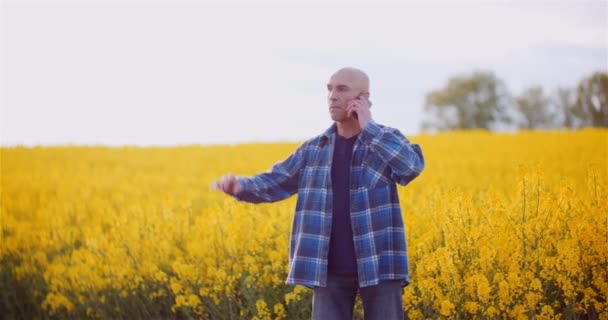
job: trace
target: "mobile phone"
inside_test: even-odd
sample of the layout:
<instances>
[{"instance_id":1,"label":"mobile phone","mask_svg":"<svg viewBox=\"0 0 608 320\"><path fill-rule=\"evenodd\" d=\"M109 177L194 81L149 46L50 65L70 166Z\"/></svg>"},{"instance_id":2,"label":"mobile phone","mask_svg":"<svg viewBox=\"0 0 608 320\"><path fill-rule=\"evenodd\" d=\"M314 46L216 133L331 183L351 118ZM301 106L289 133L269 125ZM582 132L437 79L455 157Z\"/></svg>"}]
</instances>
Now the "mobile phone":
<instances>
[{"instance_id":1,"label":"mobile phone","mask_svg":"<svg viewBox=\"0 0 608 320\"><path fill-rule=\"evenodd\" d=\"M371 108L372 104L373 103L369 100L370 99L362 94L358 96L358 99L362 99L362 98L366 99L369 105L369 108Z\"/></svg>"},{"instance_id":2,"label":"mobile phone","mask_svg":"<svg viewBox=\"0 0 608 320\"><path fill-rule=\"evenodd\" d=\"M355 119L358 119L358 115L354 110L352 114ZM362 99L362 95L360 95L355 99L360 100Z\"/></svg>"},{"instance_id":3,"label":"mobile phone","mask_svg":"<svg viewBox=\"0 0 608 320\"><path fill-rule=\"evenodd\" d=\"M369 104L370 109L371 107L371 101L369 101L369 99L362 94L361 94L354 99L360 100L363 99L367 99ZM358 114L355 112L352 113L354 118L357 119L358 119Z\"/></svg>"}]
</instances>

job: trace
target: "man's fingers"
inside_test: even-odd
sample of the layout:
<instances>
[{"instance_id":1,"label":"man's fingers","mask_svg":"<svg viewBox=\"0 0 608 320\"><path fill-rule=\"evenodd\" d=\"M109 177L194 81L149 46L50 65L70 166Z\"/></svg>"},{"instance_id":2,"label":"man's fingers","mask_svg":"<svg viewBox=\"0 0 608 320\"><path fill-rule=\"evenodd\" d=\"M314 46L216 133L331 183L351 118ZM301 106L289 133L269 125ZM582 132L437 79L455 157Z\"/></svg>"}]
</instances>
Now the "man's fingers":
<instances>
[{"instance_id":1,"label":"man's fingers","mask_svg":"<svg viewBox=\"0 0 608 320\"><path fill-rule=\"evenodd\" d=\"M346 110L347 112L347 116L351 117L354 114L352 113L356 113L357 109L357 105L353 104L352 104L348 106Z\"/></svg>"},{"instance_id":2,"label":"man's fingers","mask_svg":"<svg viewBox=\"0 0 608 320\"><path fill-rule=\"evenodd\" d=\"M220 190L227 193L234 193L238 191L234 189L238 189L239 192L240 190L236 178L237 177L232 174L228 174L223 176L219 179L211 184L210 187L213 190Z\"/></svg>"},{"instance_id":3,"label":"man's fingers","mask_svg":"<svg viewBox=\"0 0 608 320\"><path fill-rule=\"evenodd\" d=\"M232 175L230 174L226 175L225 175L223 179L223 188L222 188L224 192L228 192L230 189L232 177Z\"/></svg>"},{"instance_id":4,"label":"man's fingers","mask_svg":"<svg viewBox=\"0 0 608 320\"><path fill-rule=\"evenodd\" d=\"M216 191L219 190L224 191L224 177L221 178L213 182L210 186L211 189Z\"/></svg>"},{"instance_id":5,"label":"man's fingers","mask_svg":"<svg viewBox=\"0 0 608 320\"><path fill-rule=\"evenodd\" d=\"M227 174L222 177L211 184L210 187L213 190L220 190L225 193L232 194L230 195L235 195L241 192L242 188L238 181L236 176L232 174Z\"/></svg>"}]
</instances>

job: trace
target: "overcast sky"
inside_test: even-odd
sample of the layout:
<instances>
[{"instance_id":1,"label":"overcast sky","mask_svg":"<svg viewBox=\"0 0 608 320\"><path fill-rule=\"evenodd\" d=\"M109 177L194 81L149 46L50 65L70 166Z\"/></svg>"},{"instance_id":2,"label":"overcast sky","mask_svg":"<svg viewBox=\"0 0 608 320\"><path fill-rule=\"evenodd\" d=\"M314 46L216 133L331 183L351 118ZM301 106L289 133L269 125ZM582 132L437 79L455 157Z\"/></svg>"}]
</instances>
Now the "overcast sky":
<instances>
[{"instance_id":1,"label":"overcast sky","mask_svg":"<svg viewBox=\"0 0 608 320\"><path fill-rule=\"evenodd\" d=\"M376 121L400 129L406 136L419 133L425 94L444 85L451 76L468 74L476 70L492 71L505 82L513 95L529 86L540 85L551 94L558 86L573 87L584 77L595 71L608 71L608 1L497 2L491 1L374 2L316 1L287 5L271 1L249 6L243 2L161 1L5 1L2 6L2 74L1 145L99 144L108 145L163 145L293 141L300 142L322 132L331 124L326 102L326 84L333 71L344 66L360 67L371 77L372 115Z\"/></svg>"}]
</instances>

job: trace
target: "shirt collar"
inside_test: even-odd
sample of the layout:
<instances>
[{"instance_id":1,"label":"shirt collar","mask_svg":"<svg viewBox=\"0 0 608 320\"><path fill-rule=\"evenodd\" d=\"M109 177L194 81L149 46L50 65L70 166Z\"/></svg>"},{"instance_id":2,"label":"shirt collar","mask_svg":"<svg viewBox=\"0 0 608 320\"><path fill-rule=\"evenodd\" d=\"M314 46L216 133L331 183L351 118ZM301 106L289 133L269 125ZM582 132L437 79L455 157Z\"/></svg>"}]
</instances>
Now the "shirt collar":
<instances>
[{"instance_id":1,"label":"shirt collar","mask_svg":"<svg viewBox=\"0 0 608 320\"><path fill-rule=\"evenodd\" d=\"M337 128L337 124L334 122L321 136L319 143L319 147L323 147L327 142L332 140L333 136L336 132Z\"/></svg>"}]
</instances>

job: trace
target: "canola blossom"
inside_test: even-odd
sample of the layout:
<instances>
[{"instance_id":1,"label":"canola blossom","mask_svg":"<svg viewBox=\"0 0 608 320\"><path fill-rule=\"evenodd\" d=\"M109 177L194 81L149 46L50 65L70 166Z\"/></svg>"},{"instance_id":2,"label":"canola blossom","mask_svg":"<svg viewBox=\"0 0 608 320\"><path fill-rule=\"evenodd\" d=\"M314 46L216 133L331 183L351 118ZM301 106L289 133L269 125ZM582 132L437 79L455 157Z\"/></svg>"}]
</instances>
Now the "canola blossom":
<instances>
[{"instance_id":1,"label":"canola blossom","mask_svg":"<svg viewBox=\"0 0 608 320\"><path fill-rule=\"evenodd\" d=\"M75 146L35 147L5 147L1 148L0 245L0 317L8 319L34 318L151 319L310 319L312 292L302 286L286 286L289 238L296 196L281 202L255 205L240 202L209 188L212 181L229 172L245 176L262 172L297 149L298 143L223 146L131 147ZM409 319L608 319L608 129L585 129L577 131L494 133L483 131L464 131L407 137L422 148L426 163L425 171L406 187L399 187L411 268L411 284L404 289L403 310ZM362 319L363 309L357 297L355 319Z\"/></svg>"}]
</instances>

